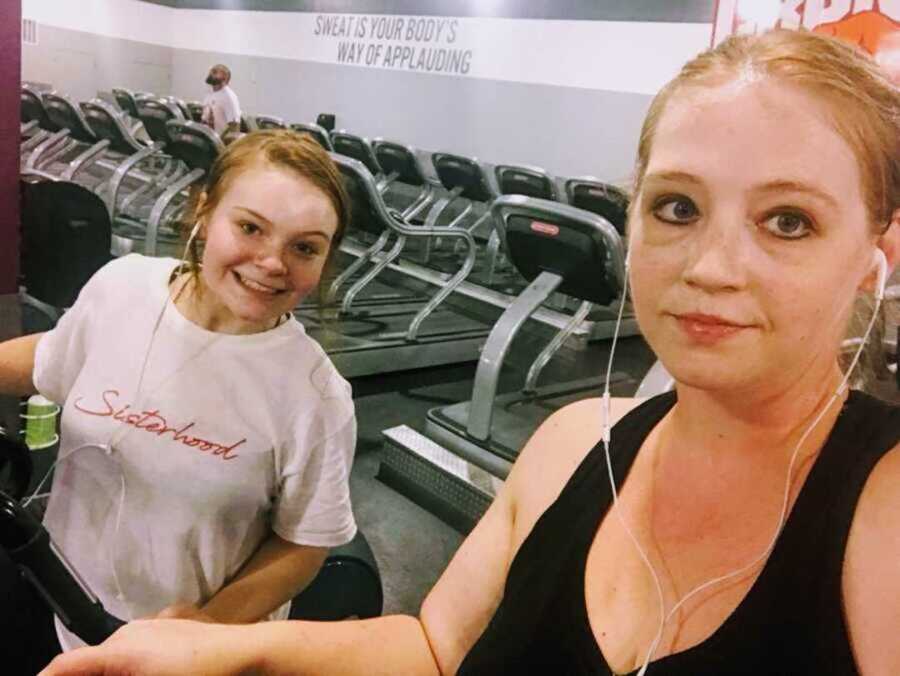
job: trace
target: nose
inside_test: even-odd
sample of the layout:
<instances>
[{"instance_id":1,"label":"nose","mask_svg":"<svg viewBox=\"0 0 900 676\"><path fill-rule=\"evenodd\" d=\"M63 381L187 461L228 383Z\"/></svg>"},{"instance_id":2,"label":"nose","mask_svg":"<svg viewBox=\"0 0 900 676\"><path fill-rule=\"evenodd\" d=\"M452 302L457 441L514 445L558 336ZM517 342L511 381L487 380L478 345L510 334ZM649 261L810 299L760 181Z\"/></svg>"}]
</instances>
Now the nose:
<instances>
[{"instance_id":1,"label":"nose","mask_svg":"<svg viewBox=\"0 0 900 676\"><path fill-rule=\"evenodd\" d=\"M282 249L275 243L268 243L260 247L255 260L257 266L261 268L265 273L271 276L278 276L287 274L287 267L285 264Z\"/></svg>"},{"instance_id":2,"label":"nose","mask_svg":"<svg viewBox=\"0 0 900 676\"><path fill-rule=\"evenodd\" d=\"M750 243L746 241L748 231L743 217L739 215L714 215L696 227L695 235L689 243L686 259L682 274L683 281L688 285L710 293L726 291L736 291L742 289L747 283L747 266L746 253Z\"/></svg>"}]
</instances>

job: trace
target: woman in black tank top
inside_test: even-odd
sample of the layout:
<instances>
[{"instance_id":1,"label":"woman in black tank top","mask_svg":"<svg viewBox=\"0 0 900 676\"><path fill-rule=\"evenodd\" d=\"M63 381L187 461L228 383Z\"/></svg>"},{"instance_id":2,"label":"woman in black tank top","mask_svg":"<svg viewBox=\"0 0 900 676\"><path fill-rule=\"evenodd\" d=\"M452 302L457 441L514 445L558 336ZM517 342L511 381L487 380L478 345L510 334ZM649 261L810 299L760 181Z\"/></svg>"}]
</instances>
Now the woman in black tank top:
<instances>
[{"instance_id":1,"label":"woman in black tank top","mask_svg":"<svg viewBox=\"0 0 900 676\"><path fill-rule=\"evenodd\" d=\"M871 60L845 43L808 33L784 31L730 39L690 62L652 102L640 139L634 198L629 216L629 277L641 332L675 379L677 390L642 402L613 400L609 468L602 443L601 402L581 401L554 414L529 441L492 506L465 542L424 604L420 616L337 623L274 623L241 628L160 621L127 626L104 647L59 658L46 674L117 673L147 674L268 672L306 674L464 675L641 673L692 676L734 674L900 674L900 409L845 387L837 359L855 298L881 289L900 252L900 93ZM619 493L614 509L610 473Z\"/></svg>"}]
</instances>

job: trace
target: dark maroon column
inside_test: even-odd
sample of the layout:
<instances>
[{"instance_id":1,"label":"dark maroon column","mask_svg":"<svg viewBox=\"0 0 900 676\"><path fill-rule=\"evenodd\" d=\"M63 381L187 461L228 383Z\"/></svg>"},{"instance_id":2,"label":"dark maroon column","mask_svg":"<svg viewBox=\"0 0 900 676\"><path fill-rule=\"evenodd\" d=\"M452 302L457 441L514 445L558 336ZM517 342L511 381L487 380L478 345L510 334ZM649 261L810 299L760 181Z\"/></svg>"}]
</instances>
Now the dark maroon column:
<instances>
[{"instance_id":1,"label":"dark maroon column","mask_svg":"<svg viewBox=\"0 0 900 676\"><path fill-rule=\"evenodd\" d=\"M17 0L0 0L0 341L20 335L21 331L21 318L17 294L17 284L19 249L19 202L18 181L21 56L21 2ZM0 396L0 425L14 430L17 422L18 399Z\"/></svg>"},{"instance_id":2,"label":"dark maroon column","mask_svg":"<svg viewBox=\"0 0 900 676\"><path fill-rule=\"evenodd\" d=\"M21 2L15 0L0 2L0 295L15 293L18 262L18 230L19 224L18 173L19 119L21 63Z\"/></svg>"}]
</instances>

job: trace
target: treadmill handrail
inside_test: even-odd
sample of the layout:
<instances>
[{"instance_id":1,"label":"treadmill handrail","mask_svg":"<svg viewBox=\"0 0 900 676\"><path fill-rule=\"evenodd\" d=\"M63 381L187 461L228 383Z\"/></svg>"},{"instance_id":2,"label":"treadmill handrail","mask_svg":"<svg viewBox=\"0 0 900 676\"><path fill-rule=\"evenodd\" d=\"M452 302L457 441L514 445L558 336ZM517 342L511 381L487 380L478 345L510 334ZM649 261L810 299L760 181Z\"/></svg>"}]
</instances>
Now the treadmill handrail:
<instances>
[{"instance_id":1,"label":"treadmill handrail","mask_svg":"<svg viewBox=\"0 0 900 676\"><path fill-rule=\"evenodd\" d=\"M487 441L490 437L493 408L501 369L510 346L524 322L563 283L562 276L547 272L541 272L513 302L501 316L492 329L486 341L479 360L472 389L473 393L467 425L467 435L480 441Z\"/></svg>"},{"instance_id":2,"label":"treadmill handrail","mask_svg":"<svg viewBox=\"0 0 900 676\"><path fill-rule=\"evenodd\" d=\"M161 142L154 142L152 145L130 156L121 164L116 169L110 181L109 194L107 207L110 214L110 221L114 226L116 215L116 203L119 190L122 182L129 172L143 160L152 155L162 151L164 144Z\"/></svg>"},{"instance_id":3,"label":"treadmill handrail","mask_svg":"<svg viewBox=\"0 0 900 676\"><path fill-rule=\"evenodd\" d=\"M152 208L147 222L145 238L144 254L148 256L156 256L159 225L166 209L178 193L188 187L196 181L201 179L207 173L202 169L197 168L191 171L169 186L157 199Z\"/></svg>"},{"instance_id":4,"label":"treadmill handrail","mask_svg":"<svg viewBox=\"0 0 900 676\"><path fill-rule=\"evenodd\" d=\"M45 154L50 152L59 145L65 145L71 140L68 129L63 129L46 137L32 152L29 156L26 162L26 170L37 169L42 161L45 159Z\"/></svg>"},{"instance_id":5,"label":"treadmill handrail","mask_svg":"<svg viewBox=\"0 0 900 676\"><path fill-rule=\"evenodd\" d=\"M65 180L74 180L75 176L83 169L90 166L105 153L110 144L109 139L102 139L86 149L70 162L65 171L61 174L61 178Z\"/></svg>"},{"instance_id":6,"label":"treadmill handrail","mask_svg":"<svg viewBox=\"0 0 900 676\"><path fill-rule=\"evenodd\" d=\"M352 167L360 176L366 188L370 193L370 197L379 217L383 219L389 227L402 234L415 237L430 236L444 236L466 240L473 247L474 241L469 233L463 230L437 226L420 226L410 225L393 214L388 208L377 190L374 178L366 167L359 161L336 153L328 153L336 164L342 164Z\"/></svg>"},{"instance_id":7,"label":"treadmill handrail","mask_svg":"<svg viewBox=\"0 0 900 676\"><path fill-rule=\"evenodd\" d=\"M329 153L333 161L339 166L343 165L353 171L367 193L367 197L376 214L387 227L406 237L430 237L439 236L463 240L467 247L466 259L459 271L444 284L439 291L420 311L412 320L407 330L407 340L416 341L419 328L424 321L466 278L473 268L477 251L473 236L465 230L446 227L412 226L387 207L372 175L362 162L336 153Z\"/></svg>"}]
</instances>

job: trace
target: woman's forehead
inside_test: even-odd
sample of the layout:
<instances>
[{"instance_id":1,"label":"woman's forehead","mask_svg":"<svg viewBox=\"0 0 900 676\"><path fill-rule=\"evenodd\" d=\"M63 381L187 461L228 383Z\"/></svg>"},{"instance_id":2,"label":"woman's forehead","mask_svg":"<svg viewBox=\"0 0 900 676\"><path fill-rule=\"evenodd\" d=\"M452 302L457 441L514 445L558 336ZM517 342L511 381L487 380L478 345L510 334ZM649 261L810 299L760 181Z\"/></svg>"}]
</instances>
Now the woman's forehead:
<instances>
[{"instance_id":1,"label":"woman's forehead","mask_svg":"<svg viewBox=\"0 0 900 676\"><path fill-rule=\"evenodd\" d=\"M697 175L705 180L737 182L743 184L778 181L801 181L813 184L837 198L861 200L861 175L859 163L852 147L836 130L832 122L833 110L824 101L794 86L769 80L752 82L730 82L712 87L687 87L675 93L659 118L648 161L647 174L678 171Z\"/></svg>"}]
</instances>

